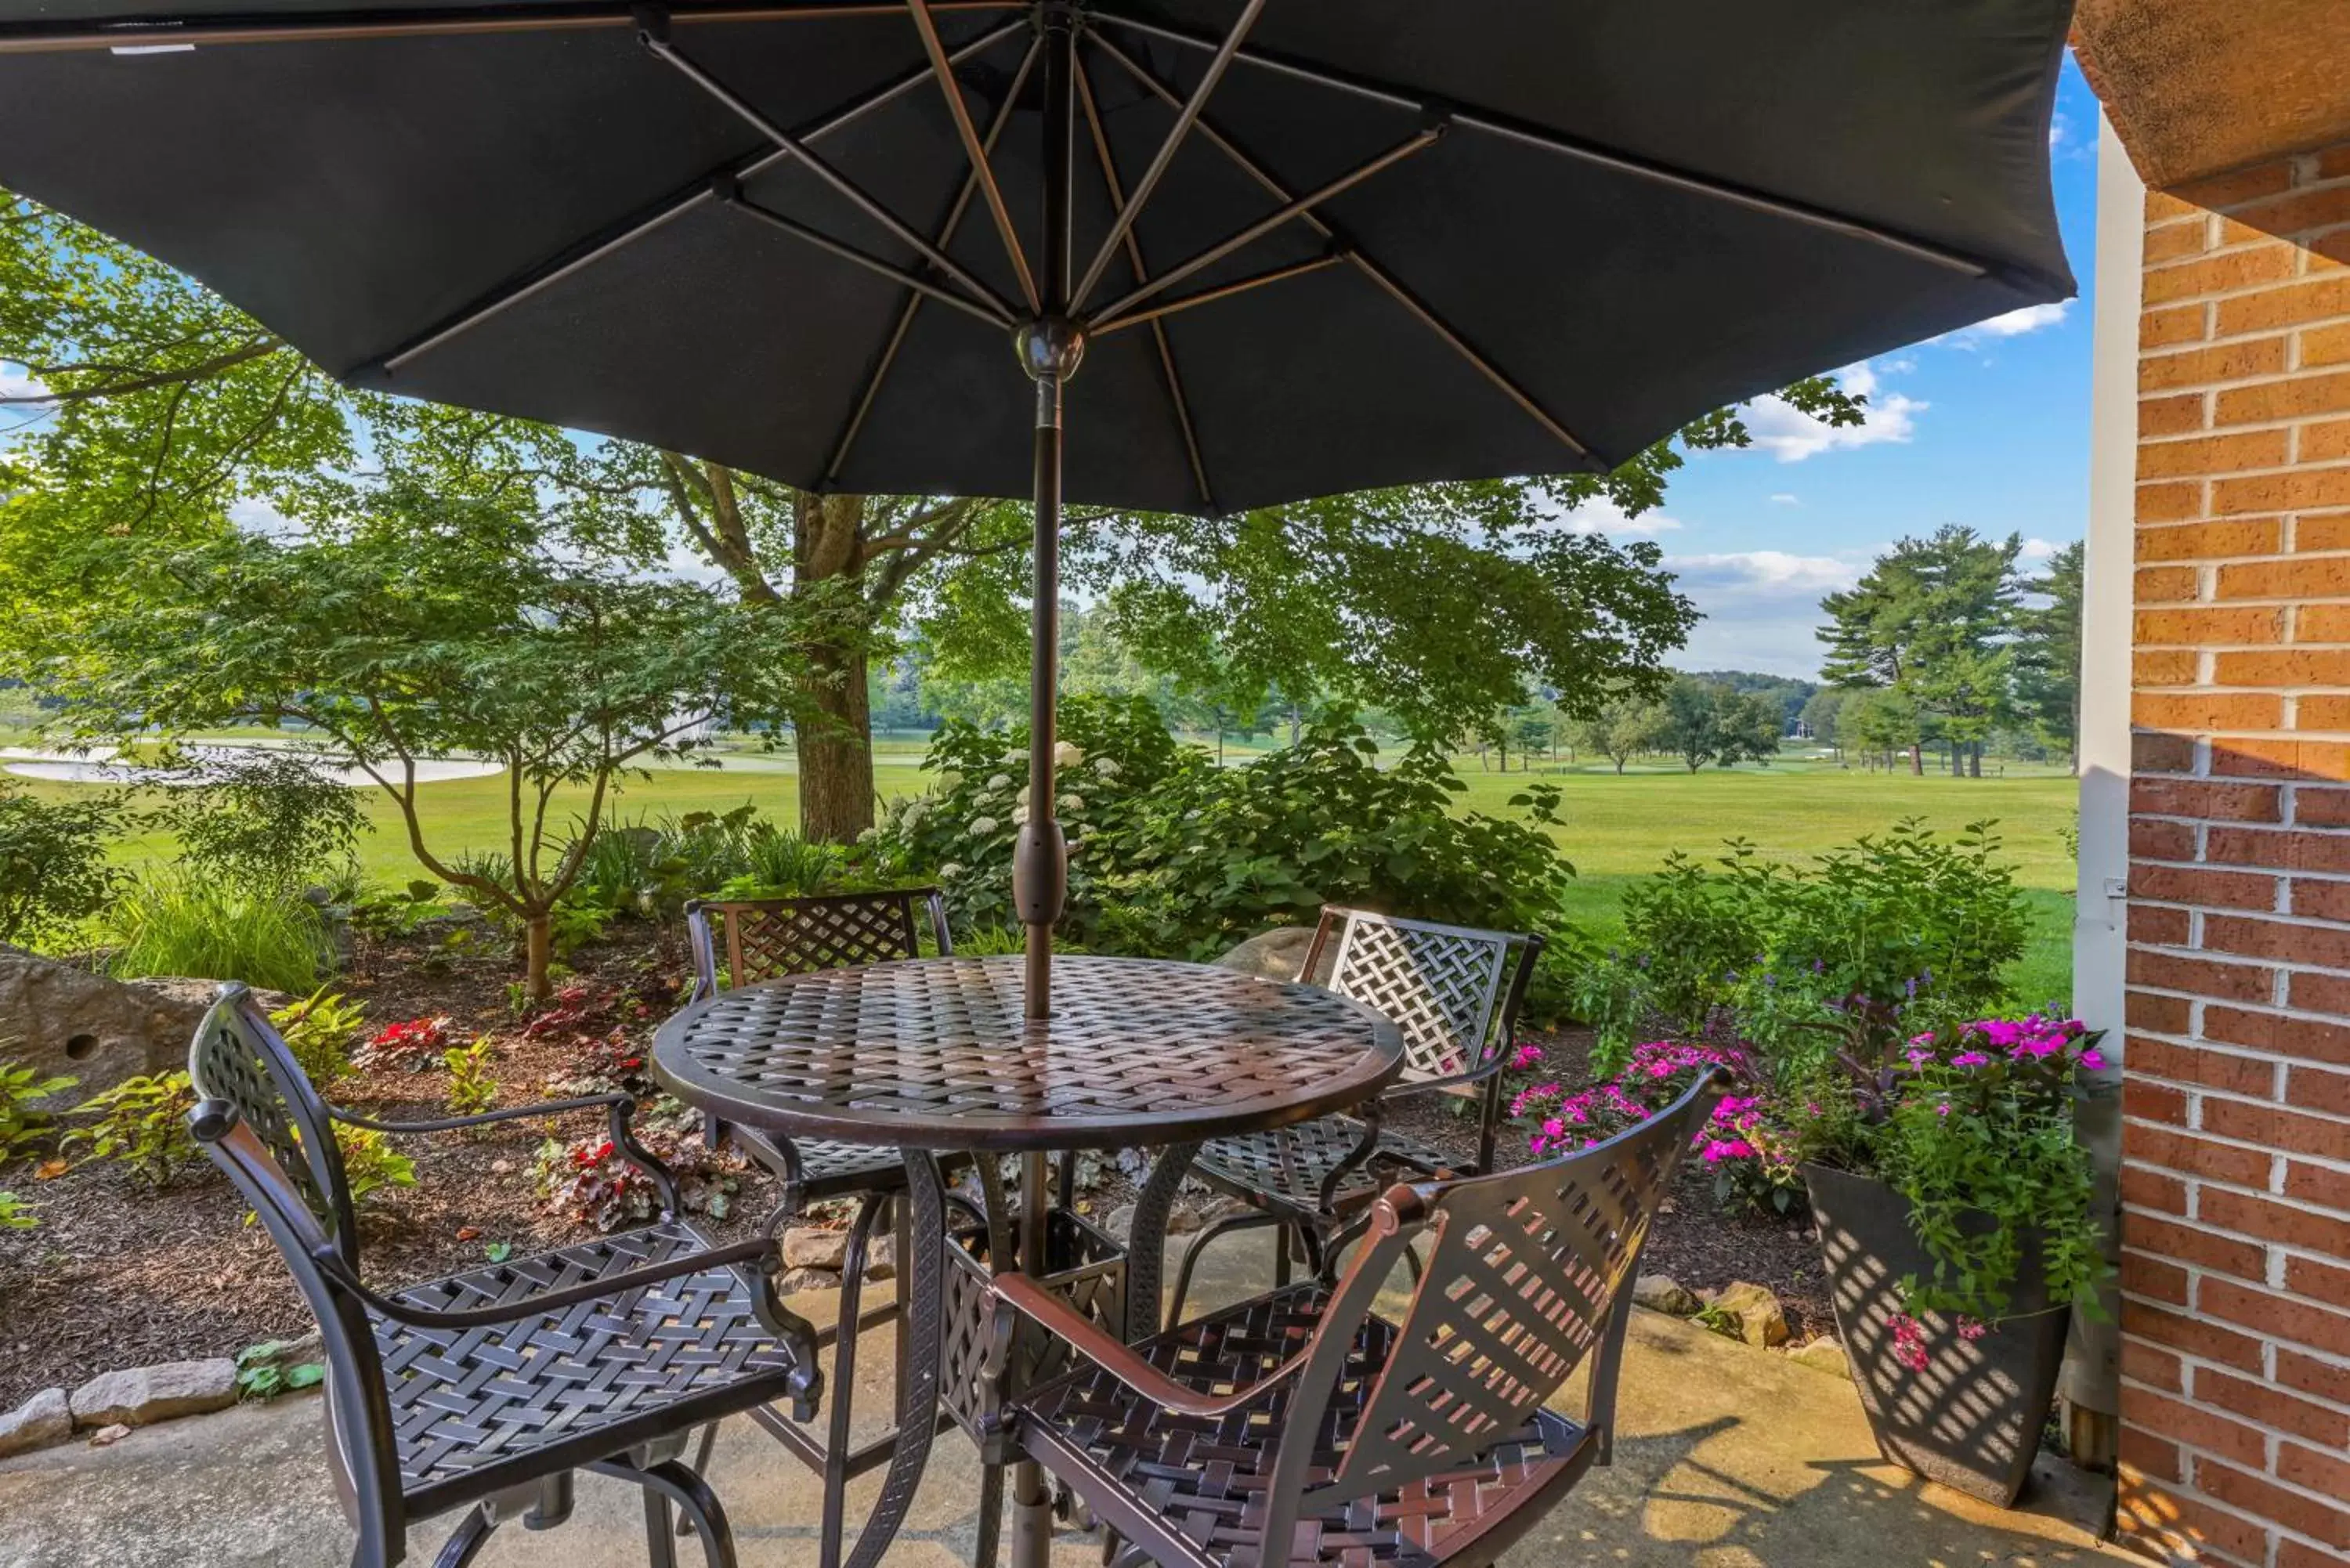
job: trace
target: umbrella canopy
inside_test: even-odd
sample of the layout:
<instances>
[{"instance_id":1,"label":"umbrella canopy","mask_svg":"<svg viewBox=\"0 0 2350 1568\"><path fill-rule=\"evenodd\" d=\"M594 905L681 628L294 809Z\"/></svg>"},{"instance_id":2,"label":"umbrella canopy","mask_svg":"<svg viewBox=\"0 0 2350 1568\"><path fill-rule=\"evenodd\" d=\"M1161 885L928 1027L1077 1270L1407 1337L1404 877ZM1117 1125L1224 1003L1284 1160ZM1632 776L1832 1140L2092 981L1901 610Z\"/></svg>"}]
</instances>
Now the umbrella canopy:
<instances>
[{"instance_id":1,"label":"umbrella canopy","mask_svg":"<svg viewBox=\"0 0 2350 1568\"><path fill-rule=\"evenodd\" d=\"M1059 502L1215 513L1373 485L1613 466L1695 415L1825 368L2071 291L2048 189L2046 136L2070 0L1888 5L1882 0L1029 0L623 5L580 0L334 7L331 0L18 0L0 5L0 182L190 271L348 381L659 443L815 490L1035 496L1039 679L1020 909L1036 954L1061 898L1049 751ZM1061 382L1077 438L1061 453Z\"/></svg>"}]
</instances>

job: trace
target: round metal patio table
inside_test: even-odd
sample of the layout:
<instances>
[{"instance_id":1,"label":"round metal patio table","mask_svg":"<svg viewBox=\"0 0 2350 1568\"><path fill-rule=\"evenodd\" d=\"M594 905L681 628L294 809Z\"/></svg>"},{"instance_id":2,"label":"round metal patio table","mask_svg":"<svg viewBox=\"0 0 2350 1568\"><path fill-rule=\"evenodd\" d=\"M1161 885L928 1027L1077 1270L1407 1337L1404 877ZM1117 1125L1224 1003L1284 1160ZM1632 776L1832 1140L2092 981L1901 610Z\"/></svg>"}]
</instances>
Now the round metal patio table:
<instances>
[{"instance_id":1,"label":"round metal patio table","mask_svg":"<svg viewBox=\"0 0 2350 1568\"><path fill-rule=\"evenodd\" d=\"M1024 1157L1019 1257L1045 1257L1050 1154L1149 1147L1163 1150L1139 1198L1128 1247L1125 1321L1129 1339L1156 1328L1166 1221L1183 1173L1201 1141L1293 1124L1362 1103L1392 1082L1403 1064L1401 1035L1390 1019L1325 989L1268 981L1211 965L1072 955L1056 961L1050 1019L1024 1018L1024 959L1010 956L906 961L792 975L721 993L679 1012L657 1031L651 1062L653 1076L686 1104L760 1132L899 1147L906 1155L913 1255L902 1261L906 1339L915 1352L898 1389L897 1445L879 1498L848 1560L848 1568L873 1568L895 1534L920 1480L937 1420L944 1199L936 1155L1016 1153ZM1036 1467L1024 1463L1014 1471L1014 1568L1043 1568L1050 1541L1049 1498Z\"/></svg>"}]
</instances>

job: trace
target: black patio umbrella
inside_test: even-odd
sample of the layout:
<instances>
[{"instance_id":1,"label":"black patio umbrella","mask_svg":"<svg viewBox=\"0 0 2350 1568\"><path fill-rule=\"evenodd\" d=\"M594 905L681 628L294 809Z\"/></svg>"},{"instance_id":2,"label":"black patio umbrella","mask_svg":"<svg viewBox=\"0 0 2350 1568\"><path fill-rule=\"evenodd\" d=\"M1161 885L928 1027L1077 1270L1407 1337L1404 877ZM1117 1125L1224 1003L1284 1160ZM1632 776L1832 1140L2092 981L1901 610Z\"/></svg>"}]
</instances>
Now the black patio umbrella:
<instances>
[{"instance_id":1,"label":"black patio umbrella","mask_svg":"<svg viewBox=\"0 0 2350 1568\"><path fill-rule=\"evenodd\" d=\"M1058 522L1062 499L1212 514L1372 485L1608 467L1699 413L1902 343L2072 292L2048 192L2046 133L2071 0L924 0L643 5L577 0L337 7L334 0L0 0L0 182L186 269L348 381L662 444L818 491L1033 495L1036 504L1032 806L1015 868L1035 1012L1047 1006L1047 938L1066 882L1052 766ZM1062 454L1063 382L1078 437Z\"/></svg>"}]
</instances>

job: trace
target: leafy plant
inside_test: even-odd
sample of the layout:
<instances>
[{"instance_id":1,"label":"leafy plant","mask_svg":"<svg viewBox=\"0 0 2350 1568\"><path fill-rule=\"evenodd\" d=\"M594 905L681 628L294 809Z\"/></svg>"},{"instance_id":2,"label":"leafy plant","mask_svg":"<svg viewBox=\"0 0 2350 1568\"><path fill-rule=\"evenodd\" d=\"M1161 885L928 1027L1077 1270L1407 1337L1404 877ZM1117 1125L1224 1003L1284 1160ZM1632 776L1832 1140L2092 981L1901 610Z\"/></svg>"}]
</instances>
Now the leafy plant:
<instances>
[{"instance_id":1,"label":"leafy plant","mask_svg":"<svg viewBox=\"0 0 2350 1568\"><path fill-rule=\"evenodd\" d=\"M335 1136L354 1207L364 1207L391 1189L413 1187L417 1180L412 1158L395 1150L382 1132L337 1123Z\"/></svg>"},{"instance_id":2,"label":"leafy plant","mask_svg":"<svg viewBox=\"0 0 2350 1568\"><path fill-rule=\"evenodd\" d=\"M188 1073L183 1070L163 1075L130 1077L74 1108L74 1114L95 1116L93 1125L70 1130L60 1139L59 1151L87 1145L86 1161L115 1161L128 1166L136 1175L161 1188L201 1156L186 1120L197 1101Z\"/></svg>"},{"instance_id":3,"label":"leafy plant","mask_svg":"<svg viewBox=\"0 0 2350 1568\"><path fill-rule=\"evenodd\" d=\"M351 1070L351 1046L364 1026L364 1004L330 992L323 983L305 999L272 1012L269 1019L308 1080L323 1089Z\"/></svg>"},{"instance_id":4,"label":"leafy plant","mask_svg":"<svg viewBox=\"0 0 2350 1568\"><path fill-rule=\"evenodd\" d=\"M401 889L371 888L351 903L349 919L354 929L361 934L378 940L411 934L426 919L445 911L440 901L441 883L414 878Z\"/></svg>"},{"instance_id":5,"label":"leafy plant","mask_svg":"<svg viewBox=\"0 0 2350 1568\"><path fill-rule=\"evenodd\" d=\"M130 814L119 795L52 803L0 784L0 943L27 943L54 936L100 912L116 897L125 878L108 860L108 844L128 828Z\"/></svg>"},{"instance_id":6,"label":"leafy plant","mask_svg":"<svg viewBox=\"0 0 2350 1568\"><path fill-rule=\"evenodd\" d=\"M1177 746L1153 707L1141 699L1072 699L1064 705L1055 765L1056 810L1071 842L1070 900L1062 933L1094 950L1204 955L1272 925L1307 922L1325 901L1362 902L1402 915L1432 915L1463 923L1523 929L1550 925L1569 868L1544 834L1528 822L1453 811L1451 795L1463 787L1436 749L1417 746L1394 768L1379 768L1376 742L1345 713L1319 716L1294 746L1237 768L1220 768L1203 749ZM959 927L1011 926L1010 849L1026 814L1026 756L1018 730L1001 734L950 722L932 742L930 762L943 782L932 794L900 805L881 830L886 848L913 864L936 867ZM1548 820L1557 792L1533 785L1512 801L1536 822Z\"/></svg>"},{"instance_id":7,"label":"leafy plant","mask_svg":"<svg viewBox=\"0 0 2350 1568\"><path fill-rule=\"evenodd\" d=\"M2004 1315L2028 1238L2036 1241L2051 1298L2096 1312L2096 1290L2106 1272L2094 1218L2090 1155L2074 1137L2073 1106L2077 1075L2104 1067L2098 1035L2076 1021L2035 1014L2022 1019L1983 1019L1914 1036L1873 1057L1843 1052L1782 1096L1774 1117L1794 1156L1883 1179L1911 1202L1913 1227L1934 1264L1931 1278L1906 1277L1900 1286L1908 1311L1954 1313L1984 1324Z\"/></svg>"},{"instance_id":8,"label":"leafy plant","mask_svg":"<svg viewBox=\"0 0 2350 1568\"><path fill-rule=\"evenodd\" d=\"M65 1075L41 1078L34 1068L20 1064L0 1063L0 1165L4 1165L17 1152L54 1130L56 1117L37 1105L78 1086L78 1079Z\"/></svg>"},{"instance_id":9,"label":"leafy plant","mask_svg":"<svg viewBox=\"0 0 2350 1568\"><path fill-rule=\"evenodd\" d=\"M650 1176L635 1165L613 1141L598 1135L568 1143L551 1137L543 1142L534 1161L534 1181L541 1201L548 1210L606 1232L652 1218L660 1194ZM637 1139L678 1179L682 1206L723 1220L729 1210L737 1181L725 1164L709 1155L697 1132L676 1132L652 1125L636 1128Z\"/></svg>"},{"instance_id":10,"label":"leafy plant","mask_svg":"<svg viewBox=\"0 0 2350 1568\"><path fill-rule=\"evenodd\" d=\"M181 871L164 871L139 882L106 914L105 929L116 947L108 968L117 977L173 975L243 981L256 988L302 994L311 991L332 963L333 947L320 911L302 898L196 877Z\"/></svg>"},{"instance_id":11,"label":"leafy plant","mask_svg":"<svg viewBox=\"0 0 2350 1568\"><path fill-rule=\"evenodd\" d=\"M199 872L255 891L285 896L327 878L335 868L354 859L359 833L372 830L354 791L326 772L334 760L321 750L231 751L201 755L195 783L175 789L163 820L178 833L185 860Z\"/></svg>"},{"instance_id":12,"label":"leafy plant","mask_svg":"<svg viewBox=\"0 0 2350 1568\"><path fill-rule=\"evenodd\" d=\"M292 1347L285 1342L271 1341L245 1347L235 1358L238 1397L249 1401L261 1401L318 1385L324 1379L325 1366L317 1361L288 1363Z\"/></svg>"},{"instance_id":13,"label":"leafy plant","mask_svg":"<svg viewBox=\"0 0 2350 1568\"><path fill-rule=\"evenodd\" d=\"M352 1057L352 1065L367 1071L384 1066L398 1066L409 1072L421 1071L442 1049L451 1022L446 1014L408 1020L387 1025L369 1037Z\"/></svg>"},{"instance_id":14,"label":"leafy plant","mask_svg":"<svg viewBox=\"0 0 2350 1568\"><path fill-rule=\"evenodd\" d=\"M476 1039L470 1046L447 1050L442 1058L452 1075L447 1104L452 1115L460 1116L476 1115L494 1109L499 1086L490 1072L493 1041L486 1036Z\"/></svg>"},{"instance_id":15,"label":"leafy plant","mask_svg":"<svg viewBox=\"0 0 2350 1568\"><path fill-rule=\"evenodd\" d=\"M31 1207L12 1192L0 1189L0 1230L28 1231L38 1227L39 1222Z\"/></svg>"}]
</instances>

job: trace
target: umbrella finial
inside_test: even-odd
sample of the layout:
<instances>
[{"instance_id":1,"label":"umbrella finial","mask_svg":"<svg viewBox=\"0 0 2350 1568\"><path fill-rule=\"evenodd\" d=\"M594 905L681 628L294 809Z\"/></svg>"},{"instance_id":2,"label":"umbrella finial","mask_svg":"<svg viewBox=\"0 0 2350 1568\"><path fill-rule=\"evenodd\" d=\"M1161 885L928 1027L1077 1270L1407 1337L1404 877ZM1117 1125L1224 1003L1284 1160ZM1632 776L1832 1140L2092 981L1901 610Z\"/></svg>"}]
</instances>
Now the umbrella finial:
<instances>
[{"instance_id":1,"label":"umbrella finial","mask_svg":"<svg viewBox=\"0 0 2350 1568\"><path fill-rule=\"evenodd\" d=\"M1049 315L1017 327L1014 333L1014 348L1024 369L1034 380L1063 382L1075 373L1083 357L1087 339L1082 328L1064 316Z\"/></svg>"}]
</instances>

